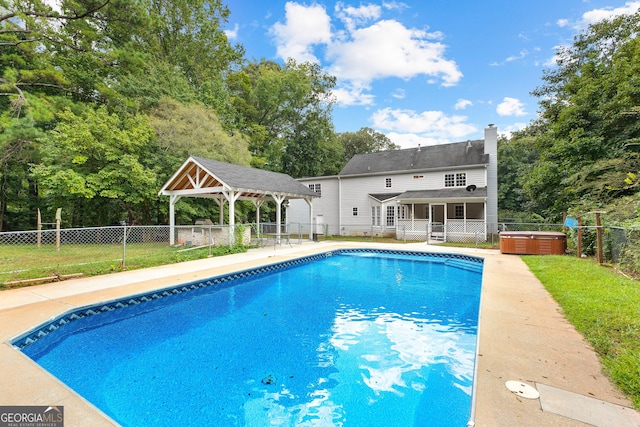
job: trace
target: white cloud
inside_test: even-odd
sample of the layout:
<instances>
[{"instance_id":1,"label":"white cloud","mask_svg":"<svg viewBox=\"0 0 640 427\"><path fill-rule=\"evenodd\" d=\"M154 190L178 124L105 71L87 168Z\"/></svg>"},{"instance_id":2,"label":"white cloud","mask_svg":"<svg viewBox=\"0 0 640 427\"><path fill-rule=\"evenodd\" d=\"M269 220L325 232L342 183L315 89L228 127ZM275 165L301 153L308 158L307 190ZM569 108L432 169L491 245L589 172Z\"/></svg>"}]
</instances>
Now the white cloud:
<instances>
[{"instance_id":1,"label":"white cloud","mask_svg":"<svg viewBox=\"0 0 640 427\"><path fill-rule=\"evenodd\" d=\"M518 55L512 55L508 57L502 62L494 62L489 65L491 66L501 66L507 63L523 59L529 55L529 51L525 49L524 49L520 51Z\"/></svg>"},{"instance_id":2,"label":"white cloud","mask_svg":"<svg viewBox=\"0 0 640 427\"><path fill-rule=\"evenodd\" d=\"M402 11L410 7L410 6L405 3L401 2L393 1L382 2L384 8L388 10L395 10Z\"/></svg>"},{"instance_id":3,"label":"white cloud","mask_svg":"<svg viewBox=\"0 0 640 427\"><path fill-rule=\"evenodd\" d=\"M440 78L444 86L453 86L463 77L455 62L444 57L445 45L431 40L442 36L438 33L429 33L423 30L411 29L394 20L382 20L368 27L357 29L350 33L348 39L329 45L326 58L332 62L328 72L341 78L369 83L373 80L389 77L408 79L421 75Z\"/></svg>"},{"instance_id":4,"label":"white cloud","mask_svg":"<svg viewBox=\"0 0 640 427\"><path fill-rule=\"evenodd\" d=\"M595 9L585 12L579 20L572 23L567 19L560 19L555 23L560 27L565 27L571 25L575 30L580 31L586 28L590 25L606 19L610 19L622 15L630 15L636 13L640 8L640 1L627 1L624 6L615 8L613 7L608 7Z\"/></svg>"},{"instance_id":5,"label":"white cloud","mask_svg":"<svg viewBox=\"0 0 640 427\"><path fill-rule=\"evenodd\" d=\"M277 22L272 28L271 33L276 39L278 56L284 59L292 58L301 61L319 62L313 52L313 46L319 44L326 44L330 43L332 38L330 18L325 9L324 6L316 4L310 6L306 6L293 2L287 2L285 6L285 23Z\"/></svg>"},{"instance_id":6,"label":"white cloud","mask_svg":"<svg viewBox=\"0 0 640 427\"><path fill-rule=\"evenodd\" d=\"M412 110L386 108L374 112L371 118L374 128L388 131L387 136L395 143L405 148L414 146L418 143L425 145L458 141L477 131L473 125L466 123L468 117L457 115L449 116L441 111L426 111L419 113Z\"/></svg>"},{"instance_id":7,"label":"white cloud","mask_svg":"<svg viewBox=\"0 0 640 427\"><path fill-rule=\"evenodd\" d=\"M237 24L235 24L233 29L225 30L224 32L227 38L230 40L236 39L238 35L239 25Z\"/></svg>"},{"instance_id":8,"label":"white cloud","mask_svg":"<svg viewBox=\"0 0 640 427\"><path fill-rule=\"evenodd\" d=\"M582 15L582 23L584 26L598 22L604 19L608 19L623 15L628 15L636 13L640 7L640 1L628 1L624 6L615 8L609 8L595 9L587 12Z\"/></svg>"},{"instance_id":9,"label":"white cloud","mask_svg":"<svg viewBox=\"0 0 640 427\"><path fill-rule=\"evenodd\" d=\"M508 62L512 62L521 59L525 58L529 53L526 49L522 50L521 50L518 55L514 55L507 57L505 61Z\"/></svg>"},{"instance_id":10,"label":"white cloud","mask_svg":"<svg viewBox=\"0 0 640 427\"><path fill-rule=\"evenodd\" d=\"M353 31L357 26L362 25L371 20L374 20L379 18L381 14L381 7L378 5L369 5L356 7L350 6L345 6L343 2L338 2L335 6L336 13L339 19L342 20L349 31Z\"/></svg>"},{"instance_id":11,"label":"white cloud","mask_svg":"<svg viewBox=\"0 0 640 427\"><path fill-rule=\"evenodd\" d=\"M524 110L524 105L519 99L509 97L505 97L501 103L497 105L496 112L501 116L523 116L527 114Z\"/></svg>"},{"instance_id":12,"label":"white cloud","mask_svg":"<svg viewBox=\"0 0 640 427\"><path fill-rule=\"evenodd\" d=\"M508 139L510 139L513 133L517 131L519 131L527 127L528 125L527 123L521 122L517 122L509 125L503 125L499 126L499 131L500 135L505 137Z\"/></svg>"},{"instance_id":13,"label":"white cloud","mask_svg":"<svg viewBox=\"0 0 640 427\"><path fill-rule=\"evenodd\" d=\"M277 55L282 59L293 58L299 62L308 61L323 63L328 73L337 77L339 86L335 92L341 105L370 104L373 100L368 96L362 97L352 88L357 88L363 96L374 80L394 77L408 80L422 75L427 77L426 82L450 86L456 85L463 76L455 61L445 57L446 46L440 42L443 36L440 32L430 32L425 29L408 28L396 20L380 20L383 10L405 8L405 4L394 1L383 3L382 7L372 4L353 7L340 2L335 5L335 16L345 27L341 29L333 28L331 19L323 5L314 4L309 6L291 1L285 4L285 22L278 22L271 29L277 48ZM325 56L319 59L315 53L324 47Z\"/></svg>"},{"instance_id":14,"label":"white cloud","mask_svg":"<svg viewBox=\"0 0 640 427\"><path fill-rule=\"evenodd\" d=\"M419 134L405 133L389 132L384 135L391 140L395 144L403 148L413 148L418 146L422 146L437 145L443 143L449 142L449 141L436 138L420 136Z\"/></svg>"},{"instance_id":15,"label":"white cloud","mask_svg":"<svg viewBox=\"0 0 640 427\"><path fill-rule=\"evenodd\" d=\"M332 93L335 98L336 102L341 107L359 105L363 106L374 105L374 95L366 92L371 88L367 86L356 86L347 84L333 90Z\"/></svg>"},{"instance_id":16,"label":"white cloud","mask_svg":"<svg viewBox=\"0 0 640 427\"><path fill-rule=\"evenodd\" d=\"M404 89L400 88L397 88L391 95L391 96L397 99L404 99L406 96L406 92Z\"/></svg>"},{"instance_id":17,"label":"white cloud","mask_svg":"<svg viewBox=\"0 0 640 427\"><path fill-rule=\"evenodd\" d=\"M458 110L462 110L473 105L473 102L469 100L465 99L458 99L458 100L454 106L455 109Z\"/></svg>"}]
</instances>

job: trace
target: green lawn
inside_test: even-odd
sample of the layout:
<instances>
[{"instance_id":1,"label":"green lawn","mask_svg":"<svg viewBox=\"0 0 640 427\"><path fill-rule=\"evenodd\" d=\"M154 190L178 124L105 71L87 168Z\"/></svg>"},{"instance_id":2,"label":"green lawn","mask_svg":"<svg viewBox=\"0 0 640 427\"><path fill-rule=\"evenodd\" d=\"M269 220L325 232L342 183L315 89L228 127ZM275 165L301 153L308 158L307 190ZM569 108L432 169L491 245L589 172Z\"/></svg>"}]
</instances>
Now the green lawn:
<instances>
[{"instance_id":1,"label":"green lawn","mask_svg":"<svg viewBox=\"0 0 640 427\"><path fill-rule=\"evenodd\" d=\"M38 249L33 245L0 245L0 290L8 288L6 282L79 273L89 276L108 273L122 270L123 248L121 244L116 245L62 245L60 251L56 251L54 245L46 245ZM185 248L173 248L165 244L134 244L127 244L125 268L128 270L209 257L209 248L204 248L185 251L179 251ZM247 248L212 247L211 256L215 256L244 251Z\"/></svg>"},{"instance_id":2,"label":"green lawn","mask_svg":"<svg viewBox=\"0 0 640 427\"><path fill-rule=\"evenodd\" d=\"M636 407L640 410L640 283L619 274L590 260L566 256L522 256L524 261L561 306L566 317L593 347L601 359L605 372L611 379L633 402Z\"/></svg>"}]
</instances>

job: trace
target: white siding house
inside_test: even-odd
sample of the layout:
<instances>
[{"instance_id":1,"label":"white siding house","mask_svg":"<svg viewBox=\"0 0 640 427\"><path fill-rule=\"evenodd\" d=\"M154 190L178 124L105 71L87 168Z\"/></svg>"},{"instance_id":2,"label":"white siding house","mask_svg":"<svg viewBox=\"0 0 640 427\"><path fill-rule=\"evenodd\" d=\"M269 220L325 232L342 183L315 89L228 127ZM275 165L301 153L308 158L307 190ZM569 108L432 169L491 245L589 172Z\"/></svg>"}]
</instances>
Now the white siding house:
<instances>
[{"instance_id":1,"label":"white siding house","mask_svg":"<svg viewBox=\"0 0 640 427\"><path fill-rule=\"evenodd\" d=\"M417 240L467 240L471 237L478 238L497 231L497 128L490 124L485 130L484 139L447 144L356 155L349 161L338 175L297 179L303 184L321 195L313 203L313 223L309 224L307 205L298 200L291 200L287 213L287 222L303 224L302 230L314 229L314 233L336 235L395 235L398 239Z\"/></svg>"}]
</instances>

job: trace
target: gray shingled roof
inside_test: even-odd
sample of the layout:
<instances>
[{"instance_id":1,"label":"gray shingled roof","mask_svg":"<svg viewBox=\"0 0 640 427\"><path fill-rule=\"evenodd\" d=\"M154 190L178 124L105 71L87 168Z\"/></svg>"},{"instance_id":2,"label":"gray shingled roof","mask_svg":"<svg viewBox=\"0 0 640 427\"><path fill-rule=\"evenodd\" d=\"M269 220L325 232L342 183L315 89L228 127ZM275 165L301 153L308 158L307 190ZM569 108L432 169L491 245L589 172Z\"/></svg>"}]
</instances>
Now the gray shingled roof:
<instances>
[{"instance_id":1,"label":"gray shingled roof","mask_svg":"<svg viewBox=\"0 0 640 427\"><path fill-rule=\"evenodd\" d=\"M451 188L431 190L417 190L407 191L399 195L397 198L401 200L414 199L432 199L455 198L483 198L487 196L487 187L481 187L477 188L473 191L467 191L465 187L461 187L459 188Z\"/></svg>"},{"instance_id":2,"label":"gray shingled roof","mask_svg":"<svg viewBox=\"0 0 640 427\"><path fill-rule=\"evenodd\" d=\"M423 170L438 168L489 164L488 155L484 153L484 140L469 141L413 148L355 155L344 167L338 175L342 176L400 171Z\"/></svg>"},{"instance_id":3,"label":"gray shingled roof","mask_svg":"<svg viewBox=\"0 0 640 427\"><path fill-rule=\"evenodd\" d=\"M287 174L280 173L222 162L204 158L191 156L196 161L210 173L218 178L230 187L237 189L247 189L268 192L284 193L295 194L299 196L306 196L319 197L319 195Z\"/></svg>"}]
</instances>

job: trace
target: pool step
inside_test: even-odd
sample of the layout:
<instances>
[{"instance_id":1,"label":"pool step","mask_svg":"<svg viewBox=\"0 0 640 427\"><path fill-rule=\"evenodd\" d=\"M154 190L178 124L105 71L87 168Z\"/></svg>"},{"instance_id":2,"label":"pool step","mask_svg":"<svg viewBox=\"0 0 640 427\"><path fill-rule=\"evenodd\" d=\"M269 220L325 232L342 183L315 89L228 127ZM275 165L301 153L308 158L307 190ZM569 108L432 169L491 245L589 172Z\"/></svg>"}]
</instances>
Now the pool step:
<instances>
[{"instance_id":1,"label":"pool step","mask_svg":"<svg viewBox=\"0 0 640 427\"><path fill-rule=\"evenodd\" d=\"M448 259L443 263L446 265L451 266L473 272L482 273L483 271L483 264L459 259Z\"/></svg>"}]
</instances>

